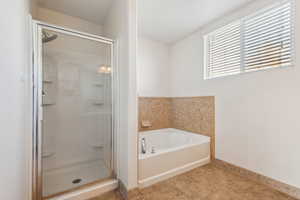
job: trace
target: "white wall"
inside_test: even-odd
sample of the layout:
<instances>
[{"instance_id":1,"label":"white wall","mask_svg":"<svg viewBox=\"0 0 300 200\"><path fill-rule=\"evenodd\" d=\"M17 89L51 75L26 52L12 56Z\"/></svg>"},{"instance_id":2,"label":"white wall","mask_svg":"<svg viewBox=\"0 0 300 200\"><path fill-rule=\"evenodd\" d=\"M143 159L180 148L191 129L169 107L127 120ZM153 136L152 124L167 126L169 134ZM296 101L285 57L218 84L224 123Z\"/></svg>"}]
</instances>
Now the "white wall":
<instances>
[{"instance_id":1,"label":"white wall","mask_svg":"<svg viewBox=\"0 0 300 200\"><path fill-rule=\"evenodd\" d=\"M300 39L300 2L296 0L296 59L295 66L293 67L256 72L210 80L203 80L203 33L225 24L238 17L254 11L269 2L276 2L273 0L266 0L262 1L258 1L254 4L229 16L223 18L195 33L174 45L171 50L171 63L173 71L173 75L171 83L172 96L197 96L216 95L216 156L217 158L248 169L289 184L300 187L300 161L299 157L300 147L299 143L300 139L300 123L298 122L300 110L300 94L299 90L300 82L300 64L298 58L300 54L298 50L300 47L299 39Z\"/></svg>"},{"instance_id":2,"label":"white wall","mask_svg":"<svg viewBox=\"0 0 300 200\"><path fill-rule=\"evenodd\" d=\"M119 116L119 127L117 131L118 147L118 157L119 173L118 171L119 178L125 185L129 189L137 187L137 110L136 61L136 42L137 38L136 17L136 1L134 0L119 1L115 0L107 17L104 27L105 33L107 37L114 38L117 42L116 50L118 58L117 62L119 78L119 87L120 95L115 97L119 99L119 113L115 113Z\"/></svg>"},{"instance_id":3,"label":"white wall","mask_svg":"<svg viewBox=\"0 0 300 200\"><path fill-rule=\"evenodd\" d=\"M48 9L39 7L37 10L37 19L48 23L56 25L73 29L80 31L98 35L102 35L103 31L103 26L84 20L80 18L74 17Z\"/></svg>"},{"instance_id":4,"label":"white wall","mask_svg":"<svg viewBox=\"0 0 300 200\"><path fill-rule=\"evenodd\" d=\"M25 85L24 78L28 78L24 75L29 67L29 41L28 26L29 1L25 0L11 0L1 4L0 21L1 30L0 35L0 59L0 77L2 95L0 99L1 110L0 119L1 124L0 128L1 136L0 154L1 158L0 173L0 199L15 200L29 200L28 196L30 184L28 183L29 179L27 175L29 170L28 166L27 151L28 153L27 137L30 133L25 130L25 118L30 118L24 111L26 106L24 102L25 97L25 93L28 95ZM124 169L122 177L128 188L136 187L137 176L137 159L136 108L136 101L135 42L136 36L135 5L135 1L119 1L121 5L115 6L120 8L123 12L114 14L118 22L115 26L122 27L118 33L118 39L124 43L120 42L120 62L127 73L124 73L126 85L126 90L122 90L123 99L122 104L125 104L122 114L123 124L122 128L126 128L125 133L122 139L126 139L124 149L121 149L123 157L121 161L127 165ZM71 28L87 31L86 27L77 26ZM101 30L97 28L86 32L99 33ZM122 20L127 21L124 25ZM128 41L132 41L131 45Z\"/></svg>"},{"instance_id":5,"label":"white wall","mask_svg":"<svg viewBox=\"0 0 300 200\"><path fill-rule=\"evenodd\" d=\"M145 37L139 37L138 42L138 60L137 64L138 74L138 92L139 96L147 96L154 97L152 96L166 97L170 96L170 70L171 70L169 61L169 46L163 43L152 40Z\"/></svg>"},{"instance_id":6,"label":"white wall","mask_svg":"<svg viewBox=\"0 0 300 200\"><path fill-rule=\"evenodd\" d=\"M23 200L28 199L29 192L28 177L29 168L27 160L27 141L26 137L28 133L25 128L25 87L26 89L25 80L26 78L25 73L28 69L29 65L29 31L28 21L29 7L29 1L21 0L9 0L1 3L0 14L0 24L1 28L0 35L0 85L1 94L0 103L0 130L1 134L0 151L1 162L0 169L0 199L19 200Z\"/></svg>"}]
</instances>

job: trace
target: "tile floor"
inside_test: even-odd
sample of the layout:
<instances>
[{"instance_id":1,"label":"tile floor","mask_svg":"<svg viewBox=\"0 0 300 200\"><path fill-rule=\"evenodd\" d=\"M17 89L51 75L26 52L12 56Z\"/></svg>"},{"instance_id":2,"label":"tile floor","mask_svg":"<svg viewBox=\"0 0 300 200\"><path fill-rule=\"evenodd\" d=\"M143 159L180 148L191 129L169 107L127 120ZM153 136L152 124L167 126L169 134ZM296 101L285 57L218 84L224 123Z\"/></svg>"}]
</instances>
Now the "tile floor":
<instances>
[{"instance_id":1,"label":"tile floor","mask_svg":"<svg viewBox=\"0 0 300 200\"><path fill-rule=\"evenodd\" d=\"M297 200L263 185L244 178L222 169L216 167L212 164L208 164L208 165L198 168L186 173L144 189L141 190L135 195L129 198L133 200ZM110 193L103 196L92 199L90 200L121 200L119 193Z\"/></svg>"}]
</instances>

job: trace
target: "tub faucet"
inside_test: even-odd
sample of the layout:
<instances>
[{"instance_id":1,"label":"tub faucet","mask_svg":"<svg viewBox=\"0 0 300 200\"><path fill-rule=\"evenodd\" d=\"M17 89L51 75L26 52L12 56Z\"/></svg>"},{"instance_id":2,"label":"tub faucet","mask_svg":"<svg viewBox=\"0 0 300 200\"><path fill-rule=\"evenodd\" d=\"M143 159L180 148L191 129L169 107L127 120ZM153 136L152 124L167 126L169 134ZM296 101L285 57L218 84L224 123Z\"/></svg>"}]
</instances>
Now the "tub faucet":
<instances>
[{"instance_id":1,"label":"tub faucet","mask_svg":"<svg viewBox=\"0 0 300 200\"><path fill-rule=\"evenodd\" d=\"M141 149L142 153L142 154L146 154L146 143L145 138L142 138L141 145L142 151Z\"/></svg>"}]
</instances>

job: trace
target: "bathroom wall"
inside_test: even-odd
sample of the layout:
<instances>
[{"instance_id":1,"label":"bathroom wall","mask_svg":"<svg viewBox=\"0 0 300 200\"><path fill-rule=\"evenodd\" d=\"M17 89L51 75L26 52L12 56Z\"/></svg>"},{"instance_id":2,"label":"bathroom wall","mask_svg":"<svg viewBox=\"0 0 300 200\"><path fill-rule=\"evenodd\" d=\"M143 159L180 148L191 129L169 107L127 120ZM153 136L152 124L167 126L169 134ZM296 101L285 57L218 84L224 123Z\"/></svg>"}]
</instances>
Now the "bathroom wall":
<instances>
[{"instance_id":1,"label":"bathroom wall","mask_svg":"<svg viewBox=\"0 0 300 200\"><path fill-rule=\"evenodd\" d=\"M215 154L215 112L214 97L175 97L171 98L147 97L139 97L139 131L155 130L159 129L168 128L175 128L192 132L208 136L211 138L211 155L214 160ZM146 128L142 126L142 121L149 121L152 127Z\"/></svg>"},{"instance_id":2,"label":"bathroom wall","mask_svg":"<svg viewBox=\"0 0 300 200\"><path fill-rule=\"evenodd\" d=\"M170 62L169 55L169 46L163 43L155 41L143 36L139 36L138 41L138 59L137 63L138 71L138 90L139 96L160 97L166 97L170 96L170 86L169 84L170 80L170 76L171 70L169 60Z\"/></svg>"},{"instance_id":3,"label":"bathroom wall","mask_svg":"<svg viewBox=\"0 0 300 200\"><path fill-rule=\"evenodd\" d=\"M30 158L27 153L30 140L28 140L30 133L25 128L25 119L30 118L31 112L28 111L24 112L24 108L28 108L29 104L25 104L25 93L29 96L29 91L25 90L25 82L30 79L25 74L30 65L29 62L30 55L29 46L30 39L28 23L29 5L29 1L25 0L11 0L2 2L0 10L1 36L1 44L0 48L1 56L0 62L1 80L1 90L6 92L1 97L1 113L0 117L1 125L1 135L3 138L0 149L1 161L0 199L13 200L30 200L30 176L27 176L30 170L28 166ZM117 1L115 7L119 7L121 11L116 13L112 14L112 18L117 18L118 23L110 25L113 26L121 27L121 31L116 34L118 38L121 37L125 44L121 49L120 53L123 59L129 56L127 55L128 51L130 56L130 61L121 62L127 71L130 67L130 72L125 75L131 82L127 89L131 91L129 94L123 93L123 99L129 98L129 102L125 103L126 111L122 113L124 119L122 128L126 127L125 136L119 139L124 139L126 146L121 146L121 150L124 154L120 163L128 166L123 169L128 171L121 176L126 182L128 187L132 187L136 186L136 162L134 159L136 156L135 150L137 146L136 125L134 119L136 115L134 111L136 95L134 94L135 80L135 42L136 38L134 33L136 29L135 15L135 0L129 1ZM84 28L83 31L94 33L99 32L99 29L90 31ZM124 19L125 24L121 23ZM127 110L131 110L130 114Z\"/></svg>"},{"instance_id":4,"label":"bathroom wall","mask_svg":"<svg viewBox=\"0 0 300 200\"><path fill-rule=\"evenodd\" d=\"M300 100L299 86L300 84L300 70L299 65L300 49L300 2L296 0L296 15L295 20L296 39L296 53L294 66L285 68L262 71L209 80L203 80L203 35L209 31L215 28L226 24L234 19L252 12L263 6L276 0L261 0L254 2L248 6L222 18L178 42L171 49L171 64L173 71L171 81L171 95L180 97L193 96L215 96L216 116L216 158L226 161L233 164L264 175L294 186L300 187L300 171L299 173L300 162L299 155L295 152L300 152L300 148L299 144L300 138L300 125L298 121L300 110L299 104Z\"/></svg>"},{"instance_id":5,"label":"bathroom wall","mask_svg":"<svg viewBox=\"0 0 300 200\"><path fill-rule=\"evenodd\" d=\"M118 58L115 64L118 66L119 92L115 97L118 106L116 114L118 117L118 127L116 128L117 140L118 145L116 150L118 155L118 172L119 178L128 191L129 190L137 187L137 126L137 83L136 60L137 20L136 19L136 0L124 0L122 1L114 0L104 26L105 35L116 40L117 41L115 48Z\"/></svg>"},{"instance_id":6,"label":"bathroom wall","mask_svg":"<svg viewBox=\"0 0 300 200\"><path fill-rule=\"evenodd\" d=\"M26 0L1 1L0 14L0 23L1 27L0 36L0 72L1 76L0 81L0 88L3 92L0 99L0 124L1 139L0 152L1 159L0 174L0 199L15 200L29 200L30 196L30 176L29 147L30 141L27 137L30 133L26 124L26 120L31 116L26 115L28 104L26 104L25 97L28 91L27 84L28 77L26 72L28 72L30 62L29 47L29 25L30 1Z\"/></svg>"},{"instance_id":7,"label":"bathroom wall","mask_svg":"<svg viewBox=\"0 0 300 200\"><path fill-rule=\"evenodd\" d=\"M80 31L98 35L102 35L104 31L103 26L75 17L64 14L59 12L44 8L39 7L37 10L37 19L48 23L60 26L69 28Z\"/></svg>"},{"instance_id":8,"label":"bathroom wall","mask_svg":"<svg viewBox=\"0 0 300 200\"><path fill-rule=\"evenodd\" d=\"M214 157L215 150L214 145L215 138L214 135L214 97L178 98L170 98L171 94L171 81L173 70L170 58L170 52L171 46L148 38L144 36L139 36L138 41L138 63L137 67L138 71L139 115L139 131L155 130L165 128L177 128L206 135L211 136L212 143L211 147L212 157ZM142 125L142 121L148 121L151 123L151 127L145 128Z\"/></svg>"}]
</instances>

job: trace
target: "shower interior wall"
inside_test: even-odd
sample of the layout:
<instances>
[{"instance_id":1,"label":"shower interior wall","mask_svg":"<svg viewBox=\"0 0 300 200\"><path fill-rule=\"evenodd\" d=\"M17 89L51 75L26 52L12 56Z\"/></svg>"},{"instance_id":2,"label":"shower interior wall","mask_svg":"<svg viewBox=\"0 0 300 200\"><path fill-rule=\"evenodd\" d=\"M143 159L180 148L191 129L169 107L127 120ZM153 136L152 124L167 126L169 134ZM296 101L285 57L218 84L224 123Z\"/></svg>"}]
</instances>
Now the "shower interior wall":
<instances>
[{"instance_id":1,"label":"shower interior wall","mask_svg":"<svg viewBox=\"0 0 300 200\"><path fill-rule=\"evenodd\" d=\"M73 29L93 34L100 35L117 40L114 51L115 52L114 65L118 70L118 83L119 89L115 94L116 116L115 114L117 124L115 131L116 136L114 139L116 153L114 158L117 165L117 170L115 172L126 188L131 189L137 187L137 134L137 105L136 82L136 40L137 36L136 25L136 0L127 0L125 1L112 1L112 3L103 25L95 24L77 17L70 16L56 11L40 7L36 8L36 15L35 19L48 23Z\"/></svg>"},{"instance_id":2,"label":"shower interior wall","mask_svg":"<svg viewBox=\"0 0 300 200\"><path fill-rule=\"evenodd\" d=\"M112 145L112 112L111 108L112 102L111 78L110 74L97 73L97 70L103 65L110 66L111 62L111 47L107 44L99 44L99 42L83 39L63 34L59 34L57 39L43 44L43 62L44 70L43 74L45 98L43 103L50 106L44 106L43 139L43 165L44 187L44 197L57 192L61 192L62 188L71 188L72 184L62 184L60 188L52 186L57 182L51 179L57 179L57 175L64 176L72 171L77 169L81 171L85 168L95 169L94 177L109 177L111 173ZM47 23L97 35L104 36L104 31L103 26L58 12L44 8L38 8L37 15L37 19ZM93 174L87 174L87 178ZM67 180L65 182L71 182Z\"/></svg>"}]
</instances>

